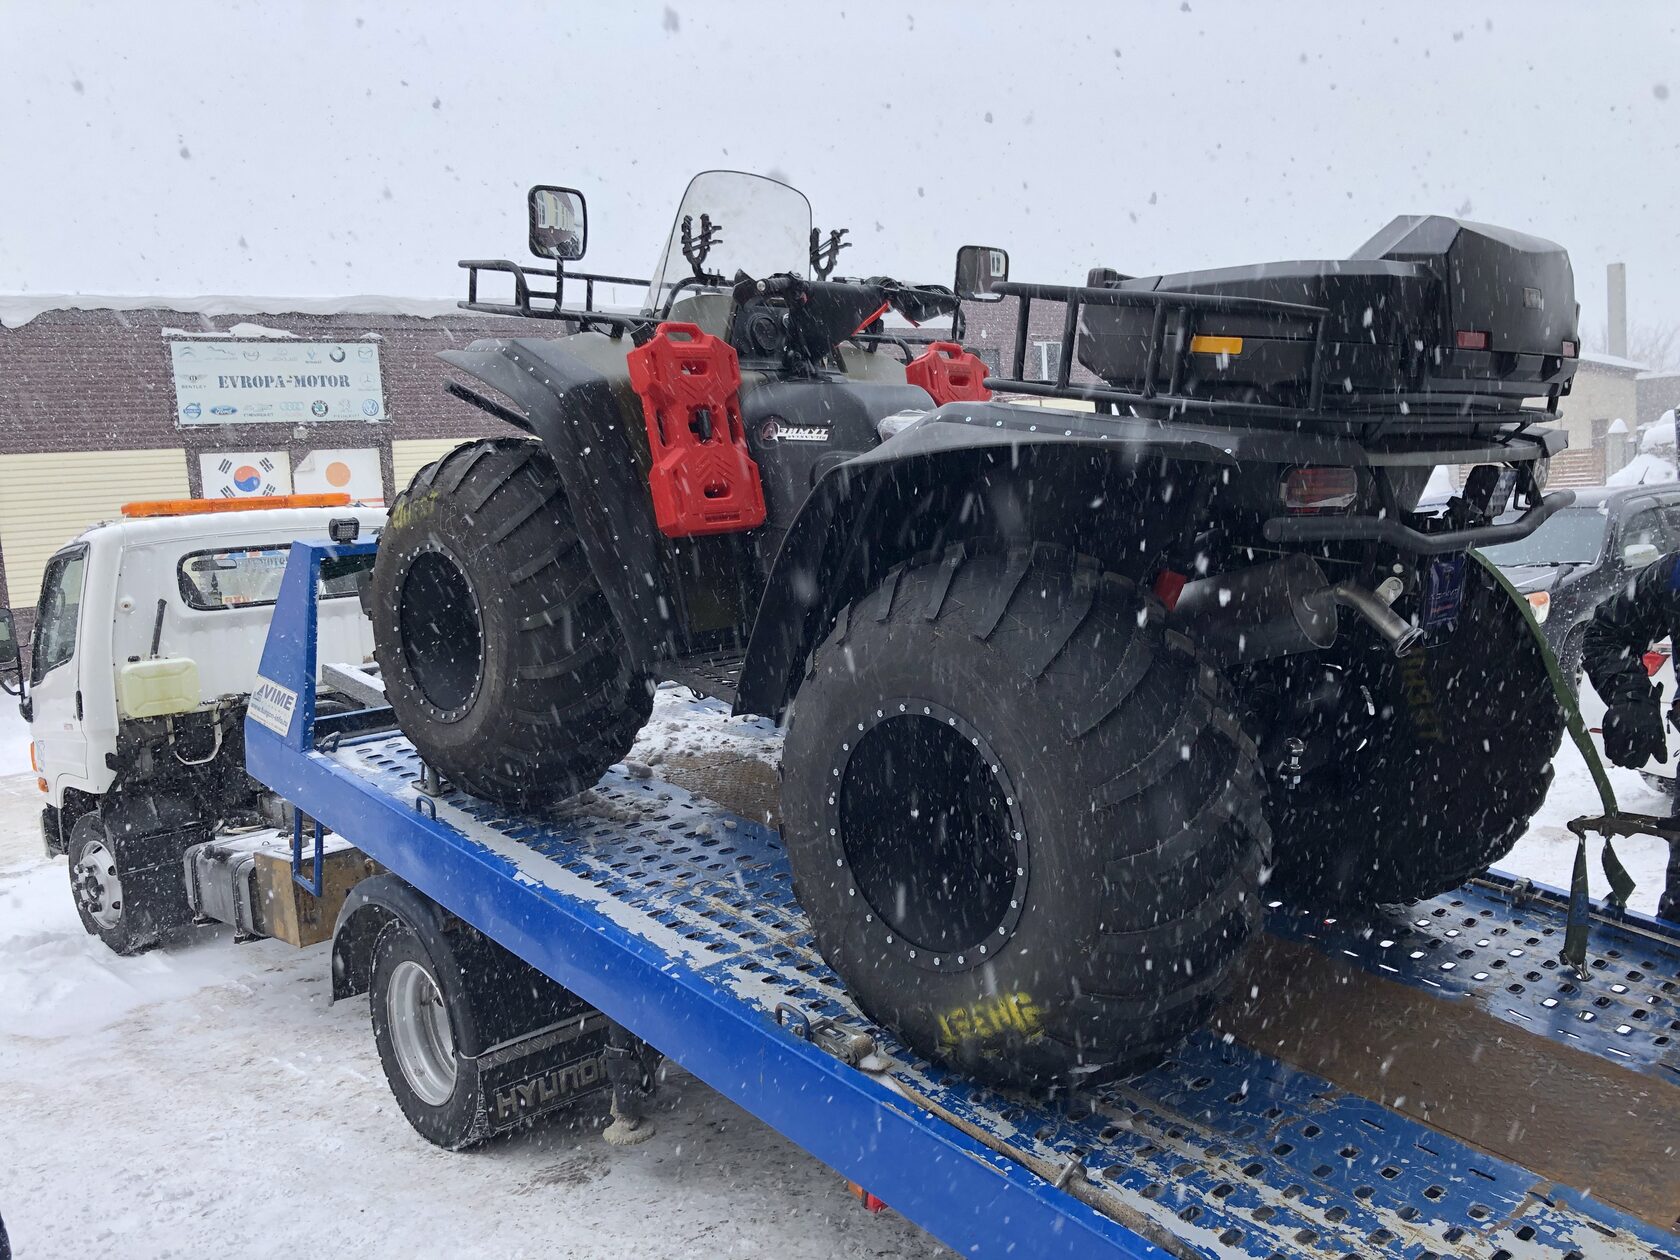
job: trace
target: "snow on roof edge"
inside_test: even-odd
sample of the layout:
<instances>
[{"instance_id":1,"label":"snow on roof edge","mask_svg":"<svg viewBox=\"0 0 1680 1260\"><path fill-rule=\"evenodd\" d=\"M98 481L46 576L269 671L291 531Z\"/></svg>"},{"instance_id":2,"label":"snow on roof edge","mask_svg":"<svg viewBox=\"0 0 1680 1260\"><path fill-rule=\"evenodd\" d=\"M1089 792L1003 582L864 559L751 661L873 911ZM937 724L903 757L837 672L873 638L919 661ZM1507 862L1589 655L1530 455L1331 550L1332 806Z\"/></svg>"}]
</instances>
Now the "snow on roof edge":
<instances>
[{"instance_id":1,"label":"snow on roof edge","mask_svg":"<svg viewBox=\"0 0 1680 1260\"><path fill-rule=\"evenodd\" d=\"M1610 368L1643 372L1649 369L1647 365L1621 357L1595 351L1582 350L1579 354L1579 360Z\"/></svg>"},{"instance_id":2,"label":"snow on roof edge","mask_svg":"<svg viewBox=\"0 0 1680 1260\"><path fill-rule=\"evenodd\" d=\"M189 296L64 294L0 294L0 326L10 329L21 328L43 313L52 310L113 311L163 310L178 313L211 316L254 315L397 315L433 318L445 315L469 315L460 309L455 299L402 297L386 295L356 295L341 297L277 297L214 295Z\"/></svg>"}]
</instances>

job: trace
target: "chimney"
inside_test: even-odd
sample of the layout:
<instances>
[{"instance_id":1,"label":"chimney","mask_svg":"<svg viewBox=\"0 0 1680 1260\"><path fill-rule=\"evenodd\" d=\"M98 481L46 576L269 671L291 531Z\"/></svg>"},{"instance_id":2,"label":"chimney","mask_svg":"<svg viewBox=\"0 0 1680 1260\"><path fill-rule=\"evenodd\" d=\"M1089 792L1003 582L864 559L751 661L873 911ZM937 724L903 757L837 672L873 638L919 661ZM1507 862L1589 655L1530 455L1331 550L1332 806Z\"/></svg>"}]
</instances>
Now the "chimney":
<instances>
[{"instance_id":1,"label":"chimney","mask_svg":"<svg viewBox=\"0 0 1680 1260\"><path fill-rule=\"evenodd\" d=\"M1627 358L1627 322L1626 269L1624 263L1609 263L1607 271L1608 321L1608 354L1620 358Z\"/></svg>"}]
</instances>

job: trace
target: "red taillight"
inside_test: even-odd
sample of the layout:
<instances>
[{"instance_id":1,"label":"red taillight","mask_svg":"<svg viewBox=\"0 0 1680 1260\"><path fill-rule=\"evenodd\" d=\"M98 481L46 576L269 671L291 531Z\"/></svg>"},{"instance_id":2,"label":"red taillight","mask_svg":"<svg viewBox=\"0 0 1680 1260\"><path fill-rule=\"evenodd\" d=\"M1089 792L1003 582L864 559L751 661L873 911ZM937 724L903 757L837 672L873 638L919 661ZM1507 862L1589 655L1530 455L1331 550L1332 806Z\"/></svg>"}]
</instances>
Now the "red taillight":
<instances>
[{"instance_id":1,"label":"red taillight","mask_svg":"<svg viewBox=\"0 0 1680 1260\"><path fill-rule=\"evenodd\" d=\"M1579 345L1577 341L1567 340L1560 343L1563 357L1573 358L1578 357Z\"/></svg>"},{"instance_id":2,"label":"red taillight","mask_svg":"<svg viewBox=\"0 0 1680 1260\"><path fill-rule=\"evenodd\" d=\"M1486 351L1489 347L1489 334L1485 331L1458 330L1455 335L1457 348L1463 350Z\"/></svg>"},{"instance_id":3,"label":"red taillight","mask_svg":"<svg viewBox=\"0 0 1680 1260\"><path fill-rule=\"evenodd\" d=\"M1643 663L1648 676L1655 676L1667 662L1670 654L1660 651L1649 651L1643 654Z\"/></svg>"},{"instance_id":4,"label":"red taillight","mask_svg":"<svg viewBox=\"0 0 1680 1260\"><path fill-rule=\"evenodd\" d=\"M1329 466L1310 466L1291 470L1282 480L1280 494L1284 507L1291 512L1314 512L1340 510L1353 506L1357 496L1357 476L1353 468Z\"/></svg>"}]
</instances>

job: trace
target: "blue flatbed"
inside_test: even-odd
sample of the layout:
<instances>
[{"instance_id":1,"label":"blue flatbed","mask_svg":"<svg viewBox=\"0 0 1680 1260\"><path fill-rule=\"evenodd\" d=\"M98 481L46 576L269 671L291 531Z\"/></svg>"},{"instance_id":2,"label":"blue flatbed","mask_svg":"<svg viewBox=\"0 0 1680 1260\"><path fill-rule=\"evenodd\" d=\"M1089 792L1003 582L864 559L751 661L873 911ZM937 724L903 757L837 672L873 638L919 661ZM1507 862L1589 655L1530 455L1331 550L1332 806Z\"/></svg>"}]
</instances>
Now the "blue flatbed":
<instances>
[{"instance_id":1,"label":"blue flatbed","mask_svg":"<svg viewBox=\"0 0 1680 1260\"><path fill-rule=\"evenodd\" d=\"M425 795L419 758L400 734L318 737L314 723L314 591L322 557L369 553L364 544L295 546L260 672L273 689L264 721L247 721L249 772L441 906L541 971L965 1256L1055 1257L1576 1257L1680 1258L1675 1222L1591 1178L1558 1179L1559 1138L1533 1137L1543 1167L1522 1162L1529 1138L1476 1132L1463 1098L1436 1113L1374 1070L1365 1087L1361 1053L1325 1049L1321 1060L1342 1084L1265 1051L1271 1035L1250 1017L1197 1034L1167 1062L1125 1083L1047 1101L1002 1095L921 1060L858 1012L817 951L776 832L672 784L613 770L584 801L537 816L516 815L452 790ZM1489 1046L1490 1064L1544 1061L1556 1075L1531 1087L1535 1126L1579 1076L1615 1097L1584 1147L1669 1151L1667 1164L1644 1165L1660 1206L1664 1180L1680 1186L1680 1132L1660 1132L1680 1088L1680 939L1662 924L1634 915L1595 924L1588 980L1556 964L1566 907L1557 895L1495 878L1387 915L1337 923L1276 906L1269 927L1281 961L1309 957L1353 999L1446 1012ZM853 1067L803 1034L824 1019L873 1039L874 1053ZM1322 1019L1296 1010L1292 1037L1309 1040Z\"/></svg>"}]
</instances>

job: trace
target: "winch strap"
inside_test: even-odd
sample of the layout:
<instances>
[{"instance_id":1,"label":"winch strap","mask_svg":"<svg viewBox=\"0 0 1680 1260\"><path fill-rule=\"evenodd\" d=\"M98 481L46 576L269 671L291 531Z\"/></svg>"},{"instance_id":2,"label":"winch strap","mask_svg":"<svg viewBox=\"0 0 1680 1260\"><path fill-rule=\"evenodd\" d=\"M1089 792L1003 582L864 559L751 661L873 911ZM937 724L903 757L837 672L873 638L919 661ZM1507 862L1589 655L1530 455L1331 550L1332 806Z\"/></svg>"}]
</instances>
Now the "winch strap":
<instances>
[{"instance_id":1,"label":"winch strap","mask_svg":"<svg viewBox=\"0 0 1680 1260\"><path fill-rule=\"evenodd\" d=\"M1588 768L1600 796L1605 816L1614 816L1620 812L1607 772L1580 714L1577 701L1534 615L1532 607L1498 568L1478 551L1470 552L1512 600L1525 621L1539 651L1556 698L1564 714L1567 729ZM1572 874L1568 926L1560 958L1580 972L1585 966L1588 923L1591 906L1584 833L1578 837L1578 846ZM1605 835L1600 862L1612 890L1606 902L1618 908L1626 906L1636 884L1616 856L1610 836Z\"/></svg>"}]
</instances>

